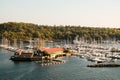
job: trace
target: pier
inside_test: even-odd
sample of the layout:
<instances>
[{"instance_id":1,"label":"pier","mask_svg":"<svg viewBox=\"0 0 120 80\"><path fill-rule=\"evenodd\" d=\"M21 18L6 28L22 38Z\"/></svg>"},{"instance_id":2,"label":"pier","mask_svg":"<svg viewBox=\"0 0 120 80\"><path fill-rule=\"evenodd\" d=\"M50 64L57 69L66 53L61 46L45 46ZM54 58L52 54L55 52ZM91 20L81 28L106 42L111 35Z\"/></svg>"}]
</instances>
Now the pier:
<instances>
[{"instance_id":1,"label":"pier","mask_svg":"<svg viewBox=\"0 0 120 80\"><path fill-rule=\"evenodd\" d=\"M53 60L49 62L41 62L40 65L43 66L47 66L55 64L60 64L65 63L65 60L60 60L57 59Z\"/></svg>"},{"instance_id":2,"label":"pier","mask_svg":"<svg viewBox=\"0 0 120 80\"><path fill-rule=\"evenodd\" d=\"M91 65L87 65L87 67L120 67L120 64L93 64Z\"/></svg>"}]
</instances>

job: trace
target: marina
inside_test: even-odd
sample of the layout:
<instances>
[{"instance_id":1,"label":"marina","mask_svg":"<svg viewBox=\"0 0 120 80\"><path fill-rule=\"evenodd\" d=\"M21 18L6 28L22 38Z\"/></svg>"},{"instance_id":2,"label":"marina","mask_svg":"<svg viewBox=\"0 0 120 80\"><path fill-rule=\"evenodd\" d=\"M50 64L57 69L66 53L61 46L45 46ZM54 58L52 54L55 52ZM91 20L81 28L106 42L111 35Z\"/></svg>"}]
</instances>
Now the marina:
<instances>
[{"instance_id":1,"label":"marina","mask_svg":"<svg viewBox=\"0 0 120 80\"><path fill-rule=\"evenodd\" d=\"M55 43L57 42L53 42L50 44L48 45L54 44L54 45L49 47L47 46L45 47L44 45L48 44L46 43L42 40L42 44L41 42L40 44L41 40L37 39L36 38L33 42L30 38L29 43L28 45L24 47L23 45L21 48L21 44L22 46L23 44L20 40L20 47L19 48L15 47L17 46L16 40L15 39L14 44L13 46L9 46L11 45L6 43L8 42L8 40L4 38L2 38L6 40L4 40L0 41L2 42L0 46L2 48L9 51L14 52L14 54L15 55L11 56L10 60L17 61L36 61L49 60L49 61L53 60L58 57L65 56L77 56L83 59L85 59L92 62L97 63L105 63L114 62L120 59L119 47L120 46L116 44L117 46L115 47L113 43L112 42L112 41L108 43L112 43L111 44L105 43L101 44L101 43L96 44L95 42L93 43L88 43L84 41L82 42L83 41L78 41L78 39L72 41L75 43L71 44L67 44L65 43L64 45L58 44L60 45L56 44ZM37 41L35 40L40 41L40 42L34 42ZM33 45L33 44L37 44L38 45ZM112 45L113 46L108 46L108 45ZM3 41L7 41L7 42L3 42ZM106 44L107 46L103 45ZM6 44L3 44L4 43ZM42 46L39 46L40 45Z\"/></svg>"},{"instance_id":2,"label":"marina","mask_svg":"<svg viewBox=\"0 0 120 80\"><path fill-rule=\"evenodd\" d=\"M13 55L13 53L9 51L2 49L0 49L0 80L35 80L33 79L40 80L55 80L53 79L60 80L90 80L88 79L95 80L119 80L120 78L119 74L120 72L119 67L113 67L111 68L107 67L97 68L93 68L87 67L88 64L92 64L92 62L90 62L85 59L80 58L75 56L67 57L64 58L64 59L66 62L65 63L44 65L42 67L40 63L41 62L36 61L32 62L16 62L9 60L9 57ZM114 63L120 63L120 61L116 62ZM34 73L34 77L33 75Z\"/></svg>"},{"instance_id":3,"label":"marina","mask_svg":"<svg viewBox=\"0 0 120 80\"><path fill-rule=\"evenodd\" d=\"M43 79L45 78L47 80L53 79L62 80L72 80L76 79L77 80L81 79L84 80L88 79L99 80L104 80L102 79L109 80L115 80L113 79L119 80L119 76L117 76L119 73L120 62L119 57L119 52L113 52L108 48L104 47L104 49L101 45L97 44L96 45L92 44L85 43L81 45L81 43L77 44L73 43L75 44L68 44L62 45L62 47L64 47L66 53L64 55L60 56L60 55L58 56L59 53L53 53L55 54L50 56L52 57L55 57L52 59L51 60L49 55L49 57L47 56L43 58L44 57L35 58L35 61L33 58L29 57L27 59L28 51L30 55L30 53L34 53L32 49L28 48L26 49L22 49L18 48L18 49L15 50L14 46L13 49L13 50L8 49L8 47L1 47L0 50L1 59L0 63L1 63L0 69L1 71L0 76L5 75L8 77L4 77L4 76L0 79L4 79L3 80L8 78L11 79L17 80L26 79L24 80L34 79L36 76L36 80ZM20 61L18 57L16 59L18 60L10 60L10 56L12 58L13 55L17 52L19 52L19 49L21 50L23 50L24 58L22 54L21 57ZM43 51L45 50L49 52L47 54L51 54L50 52L54 51L55 50L60 48L60 50L62 50L61 47L61 45L58 46L60 47L51 47L44 49L46 48L41 48L41 51L45 52ZM115 47L119 49L119 44ZM33 73L36 74L34 77L32 75ZM69 76L75 76L73 77L67 77ZM14 72L17 72L15 75ZM6 66L10 65L9 66L9 67ZM64 78L64 79L62 78L63 76ZM58 44L54 45L55 46ZM19 68L20 70L17 69ZM85 76L88 75L87 77ZM30 76L32 77L27 77ZM48 77L43 77L46 76ZM102 45L104 45L103 43ZM37 52L39 52L38 50ZM60 52L61 55L61 51ZM13 59L15 59L14 57ZM111 68L112 66L112 70ZM14 73L14 77L13 75ZM112 74L112 78L111 76ZM32 54L31 55L32 57ZM32 59L34 60L31 60ZM16 67L17 66L19 67ZM9 71L6 71L7 70ZM64 74L66 75L63 75ZM77 76L78 75L80 76Z\"/></svg>"}]
</instances>

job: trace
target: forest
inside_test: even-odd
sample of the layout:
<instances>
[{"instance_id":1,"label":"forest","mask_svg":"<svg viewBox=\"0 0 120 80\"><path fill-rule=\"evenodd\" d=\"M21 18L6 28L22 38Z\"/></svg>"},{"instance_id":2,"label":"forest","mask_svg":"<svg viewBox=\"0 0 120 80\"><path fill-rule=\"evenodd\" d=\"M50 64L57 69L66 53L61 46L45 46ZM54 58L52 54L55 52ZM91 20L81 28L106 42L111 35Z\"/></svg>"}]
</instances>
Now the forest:
<instances>
[{"instance_id":1,"label":"forest","mask_svg":"<svg viewBox=\"0 0 120 80\"><path fill-rule=\"evenodd\" d=\"M55 26L57 25L52 26L48 25L40 25L31 23L17 22L7 22L5 23L1 23L0 26L0 38L4 37L10 40L15 40L13 39L22 40L27 40L31 38L33 39L34 38L40 38L46 40L73 40L77 37L79 39L81 38L85 40L93 41L93 39L101 41L101 40L105 40L112 39L120 40L120 29L118 28L102 28L94 27L78 26L72 26L68 25L64 26L63 25Z\"/></svg>"}]
</instances>

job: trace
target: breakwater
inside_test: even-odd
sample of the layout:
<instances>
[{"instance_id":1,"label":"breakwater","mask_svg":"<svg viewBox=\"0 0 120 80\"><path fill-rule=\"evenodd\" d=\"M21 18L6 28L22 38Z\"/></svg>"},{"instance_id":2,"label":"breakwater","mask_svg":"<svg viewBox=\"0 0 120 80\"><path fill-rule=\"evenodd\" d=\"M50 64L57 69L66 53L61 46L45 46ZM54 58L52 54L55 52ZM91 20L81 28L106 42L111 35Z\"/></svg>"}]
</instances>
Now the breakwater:
<instances>
[{"instance_id":1,"label":"breakwater","mask_svg":"<svg viewBox=\"0 0 120 80\"><path fill-rule=\"evenodd\" d=\"M91 65L87 65L87 67L120 67L120 64L93 64Z\"/></svg>"}]
</instances>

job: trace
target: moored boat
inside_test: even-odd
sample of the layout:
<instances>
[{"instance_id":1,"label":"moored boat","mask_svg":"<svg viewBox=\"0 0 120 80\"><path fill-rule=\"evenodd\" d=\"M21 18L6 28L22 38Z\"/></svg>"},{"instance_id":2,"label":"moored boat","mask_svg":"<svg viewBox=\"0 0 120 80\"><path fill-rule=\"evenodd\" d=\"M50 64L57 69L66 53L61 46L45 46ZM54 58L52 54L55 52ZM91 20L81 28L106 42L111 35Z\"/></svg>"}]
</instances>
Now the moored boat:
<instances>
[{"instance_id":1,"label":"moored boat","mask_svg":"<svg viewBox=\"0 0 120 80\"><path fill-rule=\"evenodd\" d=\"M38 55L41 53L37 53L37 52L33 50L34 51L28 51L30 52L26 51L23 51L19 49L13 54L15 55L11 56L10 60L17 61L38 61L42 60L42 56Z\"/></svg>"}]
</instances>

